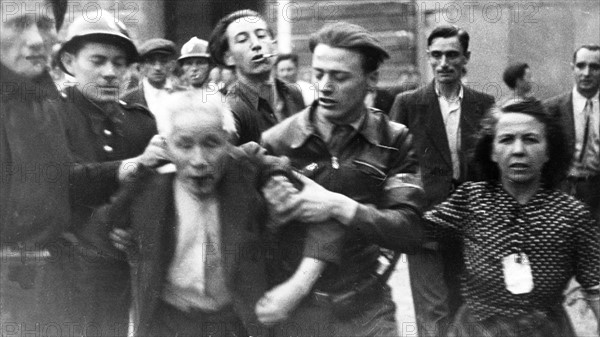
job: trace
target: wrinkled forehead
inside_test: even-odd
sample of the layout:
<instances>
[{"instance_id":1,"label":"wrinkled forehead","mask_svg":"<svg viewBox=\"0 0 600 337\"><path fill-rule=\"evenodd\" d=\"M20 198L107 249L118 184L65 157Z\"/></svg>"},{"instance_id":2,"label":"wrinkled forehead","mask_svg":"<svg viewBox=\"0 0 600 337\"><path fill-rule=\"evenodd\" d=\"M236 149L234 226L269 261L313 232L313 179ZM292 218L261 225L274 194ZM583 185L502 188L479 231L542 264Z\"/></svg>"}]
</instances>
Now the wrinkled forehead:
<instances>
[{"instance_id":1,"label":"wrinkled forehead","mask_svg":"<svg viewBox=\"0 0 600 337\"><path fill-rule=\"evenodd\" d=\"M52 1L46 0L20 0L16 1L8 0L0 0L0 12L2 23L17 19L24 17L31 17L36 19L43 17L54 19L54 6Z\"/></svg>"}]
</instances>

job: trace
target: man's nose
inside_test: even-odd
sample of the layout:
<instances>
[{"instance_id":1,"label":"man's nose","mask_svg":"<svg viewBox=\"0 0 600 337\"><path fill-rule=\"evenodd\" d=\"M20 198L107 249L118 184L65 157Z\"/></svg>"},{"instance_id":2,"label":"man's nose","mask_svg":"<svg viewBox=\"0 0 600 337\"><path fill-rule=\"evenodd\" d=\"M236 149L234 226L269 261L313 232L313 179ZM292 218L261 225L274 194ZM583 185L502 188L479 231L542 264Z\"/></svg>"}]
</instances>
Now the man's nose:
<instances>
[{"instance_id":1,"label":"man's nose","mask_svg":"<svg viewBox=\"0 0 600 337\"><path fill-rule=\"evenodd\" d=\"M196 168L201 168L207 166L206 154L204 150L200 147L195 147L194 151L193 152L192 157L190 161L191 165Z\"/></svg>"},{"instance_id":2,"label":"man's nose","mask_svg":"<svg viewBox=\"0 0 600 337\"><path fill-rule=\"evenodd\" d=\"M255 51L259 51L263 48L262 47L259 40L256 36L252 36L250 37L251 43L251 50Z\"/></svg>"},{"instance_id":3,"label":"man's nose","mask_svg":"<svg viewBox=\"0 0 600 337\"><path fill-rule=\"evenodd\" d=\"M43 46L44 42L44 40L36 24L32 24L27 28L23 34L23 37L26 42L28 47L33 48L39 48Z\"/></svg>"}]
</instances>

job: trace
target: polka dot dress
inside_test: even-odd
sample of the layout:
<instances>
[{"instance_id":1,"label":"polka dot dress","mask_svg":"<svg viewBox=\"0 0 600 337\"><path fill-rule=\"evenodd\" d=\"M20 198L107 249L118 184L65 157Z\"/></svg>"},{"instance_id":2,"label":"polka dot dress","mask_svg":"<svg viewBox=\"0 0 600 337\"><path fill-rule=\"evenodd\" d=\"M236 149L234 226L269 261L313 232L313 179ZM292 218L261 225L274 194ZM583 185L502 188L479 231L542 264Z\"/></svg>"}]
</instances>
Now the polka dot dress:
<instances>
[{"instance_id":1,"label":"polka dot dress","mask_svg":"<svg viewBox=\"0 0 600 337\"><path fill-rule=\"evenodd\" d=\"M464 184L446 201L424 215L433 235L439 239L449 235L460 237L464 243L464 254L466 270L463 275L462 290L466 302L476 318L482 320L496 315L515 317L534 309L542 310L560 305L563 292L572 276L586 289L600 285L600 231L584 204L562 192L540 189L527 204L521 205L498 184L485 182L470 182ZM525 253L530 261L534 287L530 293L515 295L506 289L503 272L502 259L508 255Z\"/></svg>"}]
</instances>

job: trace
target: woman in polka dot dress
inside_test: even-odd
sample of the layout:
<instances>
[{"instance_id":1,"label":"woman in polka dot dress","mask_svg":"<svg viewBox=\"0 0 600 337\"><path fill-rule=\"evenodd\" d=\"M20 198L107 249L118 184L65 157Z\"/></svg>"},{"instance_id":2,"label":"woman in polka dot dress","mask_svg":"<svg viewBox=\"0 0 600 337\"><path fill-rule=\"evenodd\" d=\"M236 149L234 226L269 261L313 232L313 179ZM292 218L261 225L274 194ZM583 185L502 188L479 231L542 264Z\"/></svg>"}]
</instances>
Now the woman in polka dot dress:
<instances>
[{"instance_id":1,"label":"woman in polka dot dress","mask_svg":"<svg viewBox=\"0 0 600 337\"><path fill-rule=\"evenodd\" d=\"M600 232L587 207L579 201L557 190L556 186L565 176L570 164L571 148L558 118L549 115L539 101L526 101L490 111L484 120L474 155L475 162L486 180L482 182L470 182L462 185L443 203L425 215L431 234L439 239L448 236L459 236L464 246L465 269L463 274L462 291L465 302L449 331L449 335L458 337L553 336L575 336L571 324L562 306L563 292L573 275L584 290L586 300L598 319L600 283Z\"/></svg>"}]
</instances>

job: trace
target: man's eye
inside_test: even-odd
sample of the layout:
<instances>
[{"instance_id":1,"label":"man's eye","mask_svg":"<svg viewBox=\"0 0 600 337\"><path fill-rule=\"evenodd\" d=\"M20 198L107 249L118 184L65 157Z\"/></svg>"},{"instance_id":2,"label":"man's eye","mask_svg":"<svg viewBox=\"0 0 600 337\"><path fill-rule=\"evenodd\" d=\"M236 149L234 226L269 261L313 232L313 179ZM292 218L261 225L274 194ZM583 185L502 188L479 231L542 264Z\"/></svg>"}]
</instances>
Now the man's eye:
<instances>
[{"instance_id":1,"label":"man's eye","mask_svg":"<svg viewBox=\"0 0 600 337\"><path fill-rule=\"evenodd\" d=\"M455 51L451 51L451 52L446 53L447 58L456 58L461 54Z\"/></svg>"},{"instance_id":2,"label":"man's eye","mask_svg":"<svg viewBox=\"0 0 600 337\"><path fill-rule=\"evenodd\" d=\"M443 53L435 51L430 53L431 57L436 58L441 58L442 54Z\"/></svg>"},{"instance_id":3,"label":"man's eye","mask_svg":"<svg viewBox=\"0 0 600 337\"><path fill-rule=\"evenodd\" d=\"M323 73L319 72L315 72L314 75L314 77L318 80L319 80L323 77Z\"/></svg>"},{"instance_id":4,"label":"man's eye","mask_svg":"<svg viewBox=\"0 0 600 337\"><path fill-rule=\"evenodd\" d=\"M595 71L600 70L600 64L593 63L589 65L590 69Z\"/></svg>"},{"instance_id":5,"label":"man's eye","mask_svg":"<svg viewBox=\"0 0 600 337\"><path fill-rule=\"evenodd\" d=\"M49 18L41 18L37 23L38 29L46 31L54 29L55 25L55 21Z\"/></svg>"},{"instance_id":6,"label":"man's eye","mask_svg":"<svg viewBox=\"0 0 600 337\"><path fill-rule=\"evenodd\" d=\"M241 35L237 36L235 40L237 44L238 43L243 43L247 41L248 39L249 38L245 35Z\"/></svg>"}]
</instances>

